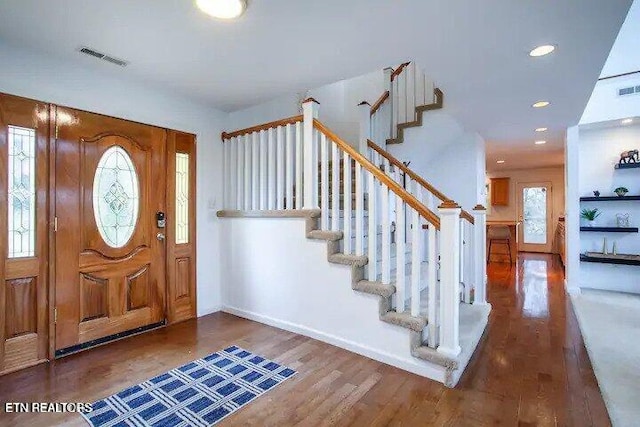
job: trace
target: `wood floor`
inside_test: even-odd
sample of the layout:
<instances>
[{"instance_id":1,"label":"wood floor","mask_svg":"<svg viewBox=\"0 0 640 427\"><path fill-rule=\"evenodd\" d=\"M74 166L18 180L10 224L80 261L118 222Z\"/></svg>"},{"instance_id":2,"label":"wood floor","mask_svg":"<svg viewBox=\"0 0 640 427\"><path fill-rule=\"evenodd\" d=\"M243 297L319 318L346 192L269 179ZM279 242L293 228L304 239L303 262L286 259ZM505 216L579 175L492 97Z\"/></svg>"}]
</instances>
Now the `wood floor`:
<instances>
[{"instance_id":1,"label":"wood floor","mask_svg":"<svg viewBox=\"0 0 640 427\"><path fill-rule=\"evenodd\" d=\"M493 307L487 332L467 370L456 389L448 389L437 383L312 339L220 313L120 341L51 363L0 377L0 402L85 402L95 400L234 343L298 370L299 374L235 413L219 424L231 426L347 425L362 426L471 426L494 425L519 426L606 426L610 424L570 303L563 290L563 274L556 256L526 254L521 256L516 267L495 263L490 264L488 297ZM0 426L86 425L78 414L5 414L3 404L0 408Z\"/></svg>"}]
</instances>

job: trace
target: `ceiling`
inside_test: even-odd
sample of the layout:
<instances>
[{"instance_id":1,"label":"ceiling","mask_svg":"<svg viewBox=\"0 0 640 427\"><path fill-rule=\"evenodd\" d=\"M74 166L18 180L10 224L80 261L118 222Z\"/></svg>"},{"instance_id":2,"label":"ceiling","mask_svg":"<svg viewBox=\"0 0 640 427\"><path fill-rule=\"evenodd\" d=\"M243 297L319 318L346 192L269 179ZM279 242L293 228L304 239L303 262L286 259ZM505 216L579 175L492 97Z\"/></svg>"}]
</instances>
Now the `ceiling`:
<instances>
[{"instance_id":1,"label":"ceiling","mask_svg":"<svg viewBox=\"0 0 640 427\"><path fill-rule=\"evenodd\" d=\"M621 28L612 49L602 70L601 77L608 77L640 70L640 33L640 0L634 2L629 11L624 23Z\"/></svg>"},{"instance_id":2,"label":"ceiling","mask_svg":"<svg viewBox=\"0 0 640 427\"><path fill-rule=\"evenodd\" d=\"M0 2L0 39L69 61L170 89L229 112L287 94L303 91L411 59L420 64L444 91L447 111L456 116L467 129L477 131L486 139L489 165L495 156L530 151L513 157L534 164L557 161L566 128L578 122L632 0L557 0L552 2L527 0L320 0L250 0L247 12L235 22L215 20L199 12L190 0L22 0ZM76 53L83 45L131 62L125 69ZM527 56L530 49L546 42L559 45L555 54L534 59ZM548 143L533 150L534 129L542 126L550 128L545 137ZM530 104L541 99L551 100L551 107L533 110Z\"/></svg>"}]
</instances>

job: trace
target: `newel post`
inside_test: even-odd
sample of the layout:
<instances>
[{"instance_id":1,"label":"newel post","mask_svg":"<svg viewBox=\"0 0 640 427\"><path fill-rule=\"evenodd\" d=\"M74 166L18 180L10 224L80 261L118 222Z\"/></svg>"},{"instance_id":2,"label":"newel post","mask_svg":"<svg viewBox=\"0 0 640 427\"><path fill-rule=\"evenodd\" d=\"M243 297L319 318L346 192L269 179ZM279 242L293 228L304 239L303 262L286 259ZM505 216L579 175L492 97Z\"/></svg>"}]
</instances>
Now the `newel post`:
<instances>
[{"instance_id":1,"label":"newel post","mask_svg":"<svg viewBox=\"0 0 640 427\"><path fill-rule=\"evenodd\" d=\"M474 258L473 281L475 285L473 305L486 305L486 283L487 283L486 268L486 208L479 204L473 210L474 224L473 231L474 235L473 260Z\"/></svg>"},{"instance_id":2,"label":"newel post","mask_svg":"<svg viewBox=\"0 0 640 427\"><path fill-rule=\"evenodd\" d=\"M358 106L359 118L360 125L359 134L359 142L358 147L360 154L361 154L368 158L367 154L368 142L371 138L371 108L370 104L366 101L362 101Z\"/></svg>"},{"instance_id":3,"label":"newel post","mask_svg":"<svg viewBox=\"0 0 640 427\"><path fill-rule=\"evenodd\" d=\"M317 171L318 163L316 145L314 138L314 125L313 121L318 118L318 109L319 103L313 98L307 98L303 103L303 191L303 209L313 209L318 208L317 183Z\"/></svg>"},{"instance_id":4,"label":"newel post","mask_svg":"<svg viewBox=\"0 0 640 427\"><path fill-rule=\"evenodd\" d=\"M440 216L440 297L441 310L440 333L440 344L436 351L450 357L455 357L462 351L459 342L459 316L460 294L460 253L461 249L460 240L460 221L461 207L455 202L451 200L445 200L438 208Z\"/></svg>"}]
</instances>

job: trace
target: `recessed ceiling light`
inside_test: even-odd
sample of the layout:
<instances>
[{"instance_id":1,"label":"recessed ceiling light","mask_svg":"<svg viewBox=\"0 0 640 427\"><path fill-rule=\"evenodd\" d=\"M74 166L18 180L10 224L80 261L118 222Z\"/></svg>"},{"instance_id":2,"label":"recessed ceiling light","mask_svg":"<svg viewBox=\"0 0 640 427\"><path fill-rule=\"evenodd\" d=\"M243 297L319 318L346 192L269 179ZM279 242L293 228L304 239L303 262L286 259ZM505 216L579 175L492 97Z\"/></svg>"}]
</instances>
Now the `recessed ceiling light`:
<instances>
[{"instance_id":1,"label":"recessed ceiling light","mask_svg":"<svg viewBox=\"0 0 640 427\"><path fill-rule=\"evenodd\" d=\"M548 130L548 128L544 127L539 127L541 128L537 128L536 127L535 132L544 132Z\"/></svg>"},{"instance_id":2,"label":"recessed ceiling light","mask_svg":"<svg viewBox=\"0 0 640 427\"><path fill-rule=\"evenodd\" d=\"M552 53L556 48L556 46L552 45L543 45L537 47L530 51L529 55L532 57L538 57L546 55Z\"/></svg>"},{"instance_id":3,"label":"recessed ceiling light","mask_svg":"<svg viewBox=\"0 0 640 427\"><path fill-rule=\"evenodd\" d=\"M245 0L196 0L196 4L199 9L205 13L216 18L225 19L233 19L242 15L246 9L247 4Z\"/></svg>"},{"instance_id":4,"label":"recessed ceiling light","mask_svg":"<svg viewBox=\"0 0 640 427\"><path fill-rule=\"evenodd\" d=\"M542 145L547 143L547 141L545 140L539 140L534 142L536 143L534 144L538 145Z\"/></svg>"},{"instance_id":5,"label":"recessed ceiling light","mask_svg":"<svg viewBox=\"0 0 640 427\"><path fill-rule=\"evenodd\" d=\"M540 108L548 106L551 103L547 101L538 101L531 106L535 108Z\"/></svg>"},{"instance_id":6,"label":"recessed ceiling light","mask_svg":"<svg viewBox=\"0 0 640 427\"><path fill-rule=\"evenodd\" d=\"M497 164L501 164L505 163L505 160L497 160L496 164L497 162Z\"/></svg>"},{"instance_id":7,"label":"recessed ceiling light","mask_svg":"<svg viewBox=\"0 0 640 427\"><path fill-rule=\"evenodd\" d=\"M632 118L628 118L623 120L622 119L621 123L627 125L625 124L629 124L633 123L633 119Z\"/></svg>"}]
</instances>

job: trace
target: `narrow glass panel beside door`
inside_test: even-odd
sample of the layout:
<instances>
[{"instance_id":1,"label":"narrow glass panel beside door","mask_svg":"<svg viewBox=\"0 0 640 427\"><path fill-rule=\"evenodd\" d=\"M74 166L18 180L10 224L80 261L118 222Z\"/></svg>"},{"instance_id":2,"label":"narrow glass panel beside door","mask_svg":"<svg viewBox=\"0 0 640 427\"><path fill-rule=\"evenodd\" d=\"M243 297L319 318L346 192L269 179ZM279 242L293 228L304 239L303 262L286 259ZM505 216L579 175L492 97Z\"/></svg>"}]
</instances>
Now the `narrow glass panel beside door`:
<instances>
[{"instance_id":1,"label":"narrow glass panel beside door","mask_svg":"<svg viewBox=\"0 0 640 427\"><path fill-rule=\"evenodd\" d=\"M185 153L176 153L176 187L175 191L176 203L176 244L184 244L189 243L189 154Z\"/></svg>"},{"instance_id":2,"label":"narrow glass panel beside door","mask_svg":"<svg viewBox=\"0 0 640 427\"><path fill-rule=\"evenodd\" d=\"M8 125L8 190L9 194L8 201L8 258L34 257L35 253L35 200L36 196L35 187L35 146L36 138L34 129L24 128Z\"/></svg>"}]
</instances>

